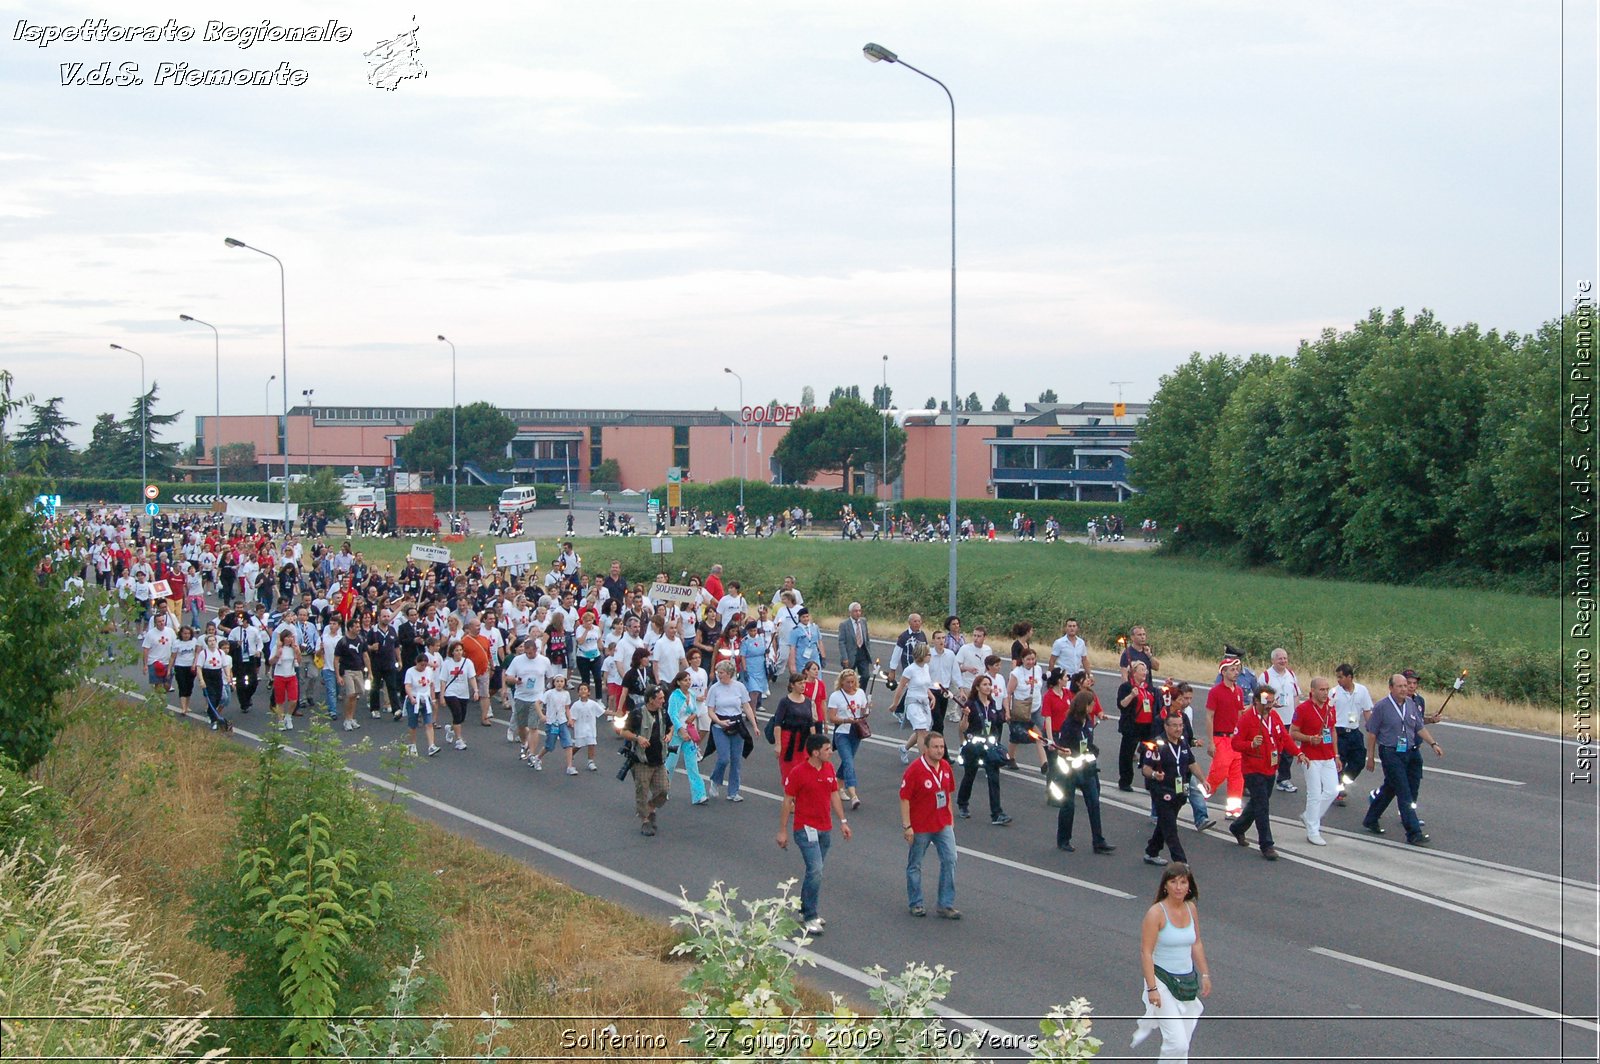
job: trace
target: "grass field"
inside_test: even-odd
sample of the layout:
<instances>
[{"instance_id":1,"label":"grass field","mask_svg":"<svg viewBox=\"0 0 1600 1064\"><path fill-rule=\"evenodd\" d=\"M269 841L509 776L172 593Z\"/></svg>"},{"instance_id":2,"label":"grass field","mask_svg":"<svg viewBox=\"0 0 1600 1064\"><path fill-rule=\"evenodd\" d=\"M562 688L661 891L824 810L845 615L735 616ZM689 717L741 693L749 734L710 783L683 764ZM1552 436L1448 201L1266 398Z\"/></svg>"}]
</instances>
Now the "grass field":
<instances>
[{"instance_id":1,"label":"grass field","mask_svg":"<svg viewBox=\"0 0 1600 1064\"><path fill-rule=\"evenodd\" d=\"M1470 690L1489 697L1451 705L1477 705L1487 719L1524 727L1559 728L1559 628L1558 599L1475 590L1398 587L1237 570L1215 563L1082 544L967 543L959 547L959 610L967 627L983 622L993 631L1025 619L1037 625L1036 643L1049 644L1068 615L1079 617L1085 637L1105 660L1117 637L1142 622L1166 672L1181 663L1212 670L1225 641L1245 650L1259 669L1275 646L1286 647L1302 676L1350 661L1367 684L1381 690L1384 676L1414 666L1428 689L1443 690L1463 667L1470 670ZM746 598L767 600L785 574L794 574L812 609L827 617L842 617L850 600L861 600L880 634L891 634L910 610L943 620L948 549L941 544L846 542L819 539L725 540L679 538L664 566L653 561L648 538L576 539L587 569L601 569L617 558L631 579L648 579L662 567L675 577L684 570L703 573L713 562L744 583ZM409 541L362 541L356 543L375 564L398 564L409 549ZM494 540L475 536L469 543L452 545L454 556L464 560L481 547L492 562ZM539 541L541 561L555 556L555 540ZM1186 679L1209 679L1215 672L1190 672Z\"/></svg>"}]
</instances>

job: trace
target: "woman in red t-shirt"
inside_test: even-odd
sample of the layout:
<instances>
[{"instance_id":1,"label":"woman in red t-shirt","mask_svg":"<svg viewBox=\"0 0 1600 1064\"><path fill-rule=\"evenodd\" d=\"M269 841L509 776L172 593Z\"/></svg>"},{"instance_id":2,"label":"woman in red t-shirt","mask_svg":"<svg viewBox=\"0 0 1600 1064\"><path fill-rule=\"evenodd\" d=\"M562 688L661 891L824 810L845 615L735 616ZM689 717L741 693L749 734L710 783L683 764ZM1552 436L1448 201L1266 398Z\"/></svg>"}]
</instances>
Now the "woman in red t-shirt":
<instances>
[{"instance_id":1,"label":"woman in red t-shirt","mask_svg":"<svg viewBox=\"0 0 1600 1064\"><path fill-rule=\"evenodd\" d=\"M1048 723L1049 728L1048 737L1052 737L1059 733L1065 722L1070 706L1072 694L1068 689L1068 678L1063 668L1055 667L1049 670L1045 678L1047 687L1042 700L1041 710Z\"/></svg>"}]
</instances>

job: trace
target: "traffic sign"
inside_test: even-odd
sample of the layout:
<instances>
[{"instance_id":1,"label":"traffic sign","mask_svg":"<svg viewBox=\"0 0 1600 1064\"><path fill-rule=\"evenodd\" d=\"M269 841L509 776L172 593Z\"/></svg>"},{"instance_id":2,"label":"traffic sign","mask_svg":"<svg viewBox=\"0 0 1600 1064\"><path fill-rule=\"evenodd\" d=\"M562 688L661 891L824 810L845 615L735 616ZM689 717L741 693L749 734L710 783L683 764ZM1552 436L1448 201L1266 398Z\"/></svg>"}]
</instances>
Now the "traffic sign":
<instances>
[{"instance_id":1,"label":"traffic sign","mask_svg":"<svg viewBox=\"0 0 1600 1064\"><path fill-rule=\"evenodd\" d=\"M681 483L682 475L681 467L674 466L669 468L667 472L667 482L670 484L677 484Z\"/></svg>"},{"instance_id":2,"label":"traffic sign","mask_svg":"<svg viewBox=\"0 0 1600 1064\"><path fill-rule=\"evenodd\" d=\"M155 502L148 502L145 508L146 513L151 516L155 516L159 514L160 510L159 504Z\"/></svg>"},{"instance_id":3,"label":"traffic sign","mask_svg":"<svg viewBox=\"0 0 1600 1064\"><path fill-rule=\"evenodd\" d=\"M147 499L152 501L157 499L159 495L159 489L157 485L153 484L147 484L144 489L144 494Z\"/></svg>"}]
</instances>

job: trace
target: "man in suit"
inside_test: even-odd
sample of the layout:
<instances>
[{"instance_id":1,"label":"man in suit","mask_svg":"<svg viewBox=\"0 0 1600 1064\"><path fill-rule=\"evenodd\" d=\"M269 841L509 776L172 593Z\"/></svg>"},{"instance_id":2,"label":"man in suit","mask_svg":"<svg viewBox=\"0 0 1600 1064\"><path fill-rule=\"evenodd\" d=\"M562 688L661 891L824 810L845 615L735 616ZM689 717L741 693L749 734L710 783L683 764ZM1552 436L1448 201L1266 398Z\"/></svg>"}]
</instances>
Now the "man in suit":
<instances>
[{"instance_id":1,"label":"man in suit","mask_svg":"<svg viewBox=\"0 0 1600 1064\"><path fill-rule=\"evenodd\" d=\"M875 673L870 644L870 633L860 602L852 602L849 607L848 616L840 625L838 636L840 669L854 668L861 679L863 687L871 691Z\"/></svg>"}]
</instances>

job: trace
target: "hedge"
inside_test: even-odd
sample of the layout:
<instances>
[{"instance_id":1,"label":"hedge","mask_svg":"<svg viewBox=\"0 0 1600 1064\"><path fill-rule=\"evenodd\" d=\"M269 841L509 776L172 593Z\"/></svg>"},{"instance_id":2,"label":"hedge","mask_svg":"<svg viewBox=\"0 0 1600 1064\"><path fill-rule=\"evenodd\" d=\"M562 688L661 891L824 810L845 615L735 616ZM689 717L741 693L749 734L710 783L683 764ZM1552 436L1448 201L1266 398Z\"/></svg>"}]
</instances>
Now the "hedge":
<instances>
[{"instance_id":1,"label":"hedge","mask_svg":"<svg viewBox=\"0 0 1600 1064\"><path fill-rule=\"evenodd\" d=\"M1125 503L978 499L958 499L958 517L983 517L993 520L1000 531L1009 531L1012 515L1019 510L1032 516L1042 532L1045 517L1054 515L1068 532L1081 532L1089 518L1118 513L1128 522L1137 523L1144 515L1137 510L1136 499ZM760 516L796 506L808 509L819 522L834 523L845 503L852 504L858 514L872 514L878 501L870 496L849 495L833 491L745 482L744 499L749 513ZM709 484L686 484L682 486L683 506L725 512L738 504L739 481L731 479ZM948 512L948 499L921 498L895 501L895 512L934 518ZM658 498L665 498L667 488L660 486L651 493Z\"/></svg>"},{"instance_id":2,"label":"hedge","mask_svg":"<svg viewBox=\"0 0 1600 1064\"><path fill-rule=\"evenodd\" d=\"M136 479L106 479L70 478L54 481L49 491L60 494L64 503L106 502L114 504L130 504L144 501L141 482ZM457 501L462 508L483 509L495 504L504 488L500 486L461 484L457 490ZM158 503L167 504L178 494L214 494L216 485L213 481L161 482ZM222 495L236 495L266 500L269 486L263 482L237 482L223 481ZM558 494L556 486L537 485L539 507L557 506ZM450 484L434 484L432 488L437 509L448 509L450 501ZM272 501L281 501L283 484L271 484Z\"/></svg>"}]
</instances>

